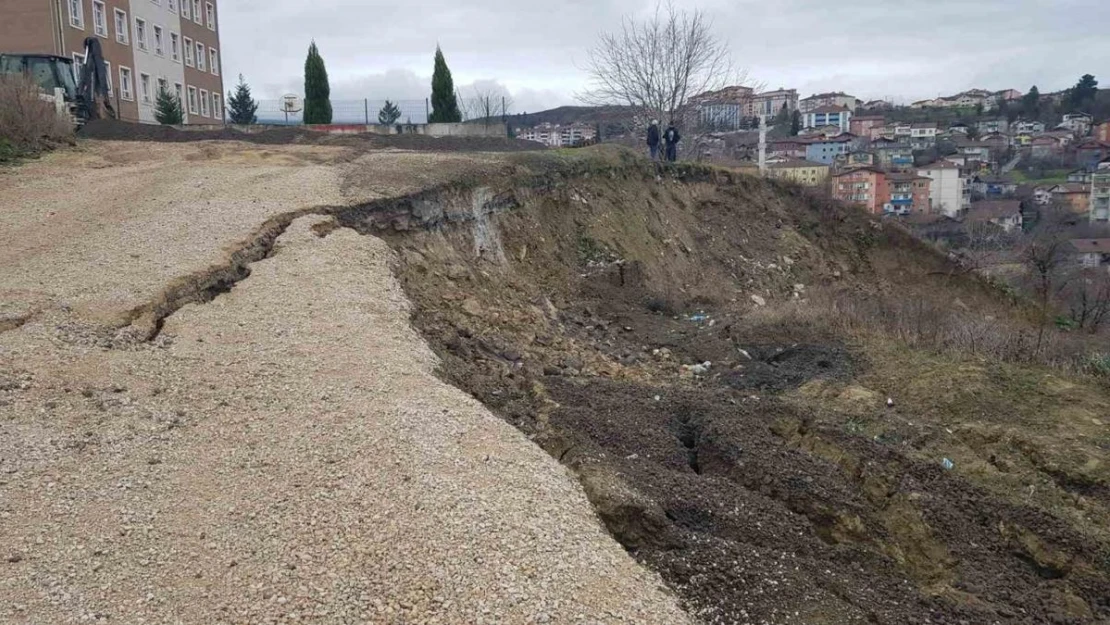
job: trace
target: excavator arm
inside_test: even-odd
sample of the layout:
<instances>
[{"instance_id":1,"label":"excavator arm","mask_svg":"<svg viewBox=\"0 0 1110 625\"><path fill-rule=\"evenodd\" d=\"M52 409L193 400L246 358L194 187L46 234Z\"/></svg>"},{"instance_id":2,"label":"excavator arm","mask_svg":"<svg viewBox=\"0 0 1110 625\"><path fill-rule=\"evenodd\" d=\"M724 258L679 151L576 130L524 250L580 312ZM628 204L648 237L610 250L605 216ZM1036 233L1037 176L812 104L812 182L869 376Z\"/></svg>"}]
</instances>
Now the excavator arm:
<instances>
[{"instance_id":1,"label":"excavator arm","mask_svg":"<svg viewBox=\"0 0 1110 625\"><path fill-rule=\"evenodd\" d=\"M111 103L108 93L108 81L107 70L99 40L95 37L89 37L84 40L85 52L85 58L80 70L80 75L77 90L78 116L83 120L99 119L103 117L100 102L103 106L103 112L110 118L117 118L117 114Z\"/></svg>"}]
</instances>

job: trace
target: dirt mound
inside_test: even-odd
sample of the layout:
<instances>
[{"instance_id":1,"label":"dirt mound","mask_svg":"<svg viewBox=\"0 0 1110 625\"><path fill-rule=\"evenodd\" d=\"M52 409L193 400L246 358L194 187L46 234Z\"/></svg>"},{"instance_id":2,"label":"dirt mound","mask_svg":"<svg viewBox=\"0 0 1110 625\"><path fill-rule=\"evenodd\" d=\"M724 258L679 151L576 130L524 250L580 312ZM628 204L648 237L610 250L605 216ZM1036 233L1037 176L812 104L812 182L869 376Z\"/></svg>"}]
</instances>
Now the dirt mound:
<instances>
[{"instance_id":1,"label":"dirt mound","mask_svg":"<svg viewBox=\"0 0 1110 625\"><path fill-rule=\"evenodd\" d=\"M431 137L423 135L380 135L369 133L353 135L331 135L294 126L269 128L261 132L245 133L229 127L220 130L186 131L167 126L131 123L114 120L93 120L81 129L79 136L89 139L166 142L217 141L240 141L264 145L305 144L328 145L368 149L381 149L388 148L421 151L456 152L512 152L542 149L541 145L529 141L492 137Z\"/></svg>"},{"instance_id":2,"label":"dirt mound","mask_svg":"<svg viewBox=\"0 0 1110 625\"><path fill-rule=\"evenodd\" d=\"M886 395L852 384L873 372L872 355L825 330L768 318L770 306L803 301L817 288L884 290L906 277L904 267L942 274L944 260L903 236L843 207L810 199L794 189L739 176L677 168L661 181L636 165L579 175L549 177L528 188L486 190L452 202L473 207L474 218L386 236L403 259L399 268L418 325L442 359L441 375L474 395L578 473L600 516L631 553L660 572L693 612L708 622L839 623L1085 623L1110 618L1110 546L1062 513L1054 513L990 490L918 453L937 437L935 425L922 432L909 422L931 421L933 414L886 407ZM815 389L841 389L835 397L865 411L845 424L827 419ZM868 423L882 424L879 434L861 436Z\"/></svg>"}]
</instances>

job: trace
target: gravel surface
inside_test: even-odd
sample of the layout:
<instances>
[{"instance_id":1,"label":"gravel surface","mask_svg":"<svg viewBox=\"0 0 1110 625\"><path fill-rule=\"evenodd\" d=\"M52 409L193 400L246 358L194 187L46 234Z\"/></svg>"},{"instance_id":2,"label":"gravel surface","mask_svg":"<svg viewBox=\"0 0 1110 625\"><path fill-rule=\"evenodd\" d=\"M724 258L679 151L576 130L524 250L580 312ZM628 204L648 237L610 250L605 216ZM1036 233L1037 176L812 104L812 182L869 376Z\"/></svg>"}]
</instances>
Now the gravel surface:
<instances>
[{"instance_id":1,"label":"gravel surface","mask_svg":"<svg viewBox=\"0 0 1110 625\"><path fill-rule=\"evenodd\" d=\"M119 147L94 143L85 154L60 154L4 175L0 190L22 194L3 219L0 334L0 622L9 623L542 623L682 623L687 621L657 577L636 564L602 529L576 481L551 458L475 400L434 377L435 357L408 325L409 304L389 269L396 260L382 241L341 229L321 239L310 228L325 217L307 216L293 221L268 258L253 264L251 276L209 303L188 305L169 318L152 342L139 342L105 322L173 277L202 269L273 212L316 200L326 205L356 199L339 191L344 172L323 153L271 155L290 171L268 178L249 152L189 160L197 146L144 146L144 160L105 167L92 155ZM51 173L98 194L52 191ZM208 205L194 199L201 192L225 195ZM130 185L144 189L141 197L121 193Z\"/></svg>"}]
</instances>

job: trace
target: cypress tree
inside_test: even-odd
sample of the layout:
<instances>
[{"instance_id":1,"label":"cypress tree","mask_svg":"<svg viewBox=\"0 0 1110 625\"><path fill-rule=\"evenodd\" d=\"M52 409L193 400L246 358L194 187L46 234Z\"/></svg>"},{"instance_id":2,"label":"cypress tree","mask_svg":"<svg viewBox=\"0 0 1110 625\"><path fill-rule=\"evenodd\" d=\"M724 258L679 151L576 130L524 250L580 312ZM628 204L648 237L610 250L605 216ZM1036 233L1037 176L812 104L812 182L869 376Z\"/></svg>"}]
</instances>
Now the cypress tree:
<instances>
[{"instance_id":1,"label":"cypress tree","mask_svg":"<svg viewBox=\"0 0 1110 625\"><path fill-rule=\"evenodd\" d=\"M332 109L330 101L330 88L324 62L314 41L311 42L305 64L305 94L303 118L305 124L330 124L332 120Z\"/></svg>"},{"instance_id":2,"label":"cypress tree","mask_svg":"<svg viewBox=\"0 0 1110 625\"><path fill-rule=\"evenodd\" d=\"M228 105L229 113L232 123L241 125L245 125L257 123L256 111L259 105L252 97L250 88L245 82L241 73L239 76L239 82L232 97L228 99Z\"/></svg>"},{"instance_id":3,"label":"cypress tree","mask_svg":"<svg viewBox=\"0 0 1110 625\"><path fill-rule=\"evenodd\" d=\"M429 119L429 123L440 123L461 122L462 118L455 92L452 77L441 50L437 44L434 66L431 101L432 109Z\"/></svg>"}]
</instances>

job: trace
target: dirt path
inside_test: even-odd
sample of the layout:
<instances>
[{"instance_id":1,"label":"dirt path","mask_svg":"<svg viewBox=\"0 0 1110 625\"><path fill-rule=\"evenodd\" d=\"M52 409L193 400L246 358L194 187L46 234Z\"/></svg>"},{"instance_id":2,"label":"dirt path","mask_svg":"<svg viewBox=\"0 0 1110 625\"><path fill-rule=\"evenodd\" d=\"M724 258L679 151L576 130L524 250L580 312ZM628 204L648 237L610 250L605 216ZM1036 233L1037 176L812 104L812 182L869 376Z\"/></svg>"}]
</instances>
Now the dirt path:
<instances>
[{"instance_id":1,"label":"dirt path","mask_svg":"<svg viewBox=\"0 0 1110 625\"><path fill-rule=\"evenodd\" d=\"M319 148L236 150L205 155L202 146L132 146L145 150L102 168L99 159L122 148L103 143L5 174L0 192L21 198L3 214L0 281L7 318L0 345L0 621L18 623L92 622L259 623L263 622L376 623L681 623L687 621L656 576L641 568L603 531L576 481L555 461L473 399L434 378L435 357L408 325L408 302L390 272L393 255L381 241L343 229L321 239L311 229L315 216L296 218L277 240L271 256L252 265L250 277L209 303L191 304L173 314L152 343L117 335L111 323L164 288L167 281L226 261L227 250L282 210L354 202L351 192L340 192L342 153ZM97 198L59 191L46 178L64 173L76 189L97 189Z\"/></svg>"}]
</instances>

